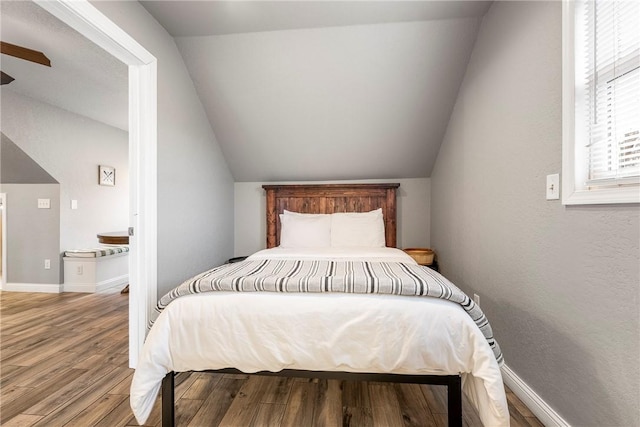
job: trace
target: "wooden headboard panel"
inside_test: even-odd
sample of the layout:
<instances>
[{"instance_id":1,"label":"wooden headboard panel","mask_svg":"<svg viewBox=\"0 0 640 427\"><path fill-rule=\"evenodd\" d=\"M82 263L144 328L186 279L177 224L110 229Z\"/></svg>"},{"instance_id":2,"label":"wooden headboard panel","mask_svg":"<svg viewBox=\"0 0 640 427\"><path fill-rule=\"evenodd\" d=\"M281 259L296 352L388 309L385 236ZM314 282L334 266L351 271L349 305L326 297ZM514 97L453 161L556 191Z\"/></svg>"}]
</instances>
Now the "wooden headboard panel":
<instances>
[{"instance_id":1,"label":"wooden headboard panel","mask_svg":"<svg viewBox=\"0 0 640 427\"><path fill-rule=\"evenodd\" d=\"M400 184L396 183L386 183L384 184L324 184L302 185L262 185L266 192L267 248L272 248L279 245L280 231L280 224L279 215L285 210L302 213L327 214L339 212L366 212L380 208L382 209L385 225L386 247L396 247L396 191Z\"/></svg>"}]
</instances>

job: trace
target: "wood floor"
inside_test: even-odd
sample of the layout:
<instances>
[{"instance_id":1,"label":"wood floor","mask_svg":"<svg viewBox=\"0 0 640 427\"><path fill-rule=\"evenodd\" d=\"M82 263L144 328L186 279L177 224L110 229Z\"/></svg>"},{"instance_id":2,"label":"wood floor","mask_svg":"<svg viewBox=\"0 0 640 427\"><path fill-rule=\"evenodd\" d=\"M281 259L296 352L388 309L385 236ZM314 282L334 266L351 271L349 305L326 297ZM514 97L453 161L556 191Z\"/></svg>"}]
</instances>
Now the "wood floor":
<instances>
[{"instance_id":1,"label":"wood floor","mask_svg":"<svg viewBox=\"0 0 640 427\"><path fill-rule=\"evenodd\" d=\"M0 426L99 426L104 427L137 426L129 406L129 388L133 371L128 368L128 343L127 332L128 295L117 292L102 294L34 294L0 291ZM446 391L444 386L431 386L290 379L274 377L193 373L178 375L176 379L176 417L178 426L289 426L296 427L319 426L383 427L424 426L446 426ZM518 399L507 389L513 427L543 426ZM464 426L481 426L478 416L465 398L463 404ZM160 426L160 408L158 400L146 425Z\"/></svg>"}]
</instances>

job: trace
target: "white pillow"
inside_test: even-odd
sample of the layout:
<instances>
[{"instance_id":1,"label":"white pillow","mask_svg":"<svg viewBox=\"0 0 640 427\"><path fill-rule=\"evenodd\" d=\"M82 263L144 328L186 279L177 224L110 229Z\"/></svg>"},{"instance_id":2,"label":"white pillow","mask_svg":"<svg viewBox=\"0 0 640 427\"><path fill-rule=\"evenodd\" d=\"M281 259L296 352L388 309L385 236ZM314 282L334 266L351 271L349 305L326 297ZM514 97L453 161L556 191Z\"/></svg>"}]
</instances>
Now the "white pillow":
<instances>
[{"instance_id":1,"label":"white pillow","mask_svg":"<svg viewBox=\"0 0 640 427\"><path fill-rule=\"evenodd\" d=\"M385 232L383 216L381 208L373 211L364 213L336 213L331 215L331 247L385 247Z\"/></svg>"},{"instance_id":2,"label":"white pillow","mask_svg":"<svg viewBox=\"0 0 640 427\"><path fill-rule=\"evenodd\" d=\"M280 247L293 248L329 247L331 243L331 219L330 215L286 214L286 210L284 214L280 214L281 231L280 232Z\"/></svg>"},{"instance_id":3,"label":"white pillow","mask_svg":"<svg viewBox=\"0 0 640 427\"><path fill-rule=\"evenodd\" d=\"M290 211L286 210L283 210L283 214L286 216L290 216L305 217L309 218L318 217L328 217L331 215L327 214L316 214L302 213Z\"/></svg>"}]
</instances>

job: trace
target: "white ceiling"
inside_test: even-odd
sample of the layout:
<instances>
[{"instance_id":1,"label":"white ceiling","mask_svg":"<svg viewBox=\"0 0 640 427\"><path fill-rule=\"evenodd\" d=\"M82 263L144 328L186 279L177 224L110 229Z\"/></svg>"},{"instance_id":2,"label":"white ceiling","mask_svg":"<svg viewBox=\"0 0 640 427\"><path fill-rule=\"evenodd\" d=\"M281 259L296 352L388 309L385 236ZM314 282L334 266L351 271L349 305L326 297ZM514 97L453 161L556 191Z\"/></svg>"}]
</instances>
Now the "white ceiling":
<instances>
[{"instance_id":1,"label":"white ceiling","mask_svg":"<svg viewBox=\"0 0 640 427\"><path fill-rule=\"evenodd\" d=\"M205 36L312 28L437 20L454 19L483 16L492 2L473 0L467 1L448 0L408 1L314 1L310 0L286 1L160 1L141 0L140 2L164 27L173 37L182 37Z\"/></svg>"},{"instance_id":2,"label":"white ceiling","mask_svg":"<svg viewBox=\"0 0 640 427\"><path fill-rule=\"evenodd\" d=\"M144 7L173 35L236 181L317 180L373 178L397 179L429 176L475 40L479 22L491 3L484 1L287 1L163 1L141 1ZM126 130L127 126L127 67L31 2L1 0L1 36L4 41L43 51L52 60L52 69L2 55L0 68L17 80L3 87Z\"/></svg>"},{"instance_id":3,"label":"white ceiling","mask_svg":"<svg viewBox=\"0 0 640 427\"><path fill-rule=\"evenodd\" d=\"M0 5L1 20L0 31L0 40L42 52L51 60L52 68L6 55L0 55L0 69L16 79L11 84L1 86L1 91L8 90L21 94L124 130L128 129L128 71L125 65L31 1L11 1L1 0Z\"/></svg>"}]
</instances>

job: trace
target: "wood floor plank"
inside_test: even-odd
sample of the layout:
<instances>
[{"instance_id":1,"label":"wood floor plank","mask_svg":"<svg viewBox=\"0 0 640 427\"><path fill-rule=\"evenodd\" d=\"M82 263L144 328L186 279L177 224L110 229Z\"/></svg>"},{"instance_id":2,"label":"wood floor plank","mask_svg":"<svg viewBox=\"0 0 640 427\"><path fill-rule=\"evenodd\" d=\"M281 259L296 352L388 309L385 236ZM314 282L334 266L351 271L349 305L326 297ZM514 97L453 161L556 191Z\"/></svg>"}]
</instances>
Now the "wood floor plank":
<instances>
[{"instance_id":1,"label":"wood floor plank","mask_svg":"<svg viewBox=\"0 0 640 427\"><path fill-rule=\"evenodd\" d=\"M133 376L133 370L129 375L113 388L107 392L109 393L107 394L124 395L129 395L131 383Z\"/></svg>"},{"instance_id":2,"label":"wood floor plank","mask_svg":"<svg viewBox=\"0 0 640 427\"><path fill-rule=\"evenodd\" d=\"M40 420L43 416L20 414L8 421L2 424L3 427L31 427Z\"/></svg>"},{"instance_id":3,"label":"wood floor plank","mask_svg":"<svg viewBox=\"0 0 640 427\"><path fill-rule=\"evenodd\" d=\"M286 406L285 404L267 403L261 403L259 405L257 413L249 427L280 427L283 419Z\"/></svg>"},{"instance_id":4,"label":"wood floor plank","mask_svg":"<svg viewBox=\"0 0 640 427\"><path fill-rule=\"evenodd\" d=\"M188 424L194 417L203 404L203 400L192 400L183 398L176 402L176 412L175 425L178 426L188 425Z\"/></svg>"},{"instance_id":5,"label":"wood floor plank","mask_svg":"<svg viewBox=\"0 0 640 427\"><path fill-rule=\"evenodd\" d=\"M21 370L25 369L26 368L21 366L15 365L8 365L2 364L1 359L0 360L0 383L4 383L7 379L14 375Z\"/></svg>"},{"instance_id":6,"label":"wood floor plank","mask_svg":"<svg viewBox=\"0 0 640 427\"><path fill-rule=\"evenodd\" d=\"M437 427L447 427L448 425L448 417L446 413L433 413L433 416L436 422ZM463 422L463 427L469 427L464 424L464 419ZM512 425L511 425L510 427L517 427Z\"/></svg>"},{"instance_id":7,"label":"wood floor plank","mask_svg":"<svg viewBox=\"0 0 640 427\"><path fill-rule=\"evenodd\" d=\"M373 427L373 416L372 412L370 408L350 407L345 407L343 410L343 416L342 427Z\"/></svg>"},{"instance_id":8,"label":"wood floor plank","mask_svg":"<svg viewBox=\"0 0 640 427\"><path fill-rule=\"evenodd\" d=\"M117 292L96 294L31 294L0 291L0 425L5 426L32 426L117 427L138 426L129 406L129 392L133 371L128 368L128 295ZM250 376L245 374L177 373L175 391L177 425L202 426L236 425L262 427L290 426L295 427L340 426L346 427L447 426L447 403L446 386L416 385L292 378ZM507 394L513 427L542 427L540 423L514 394ZM467 399L463 396L463 426L478 427L479 418ZM158 397L145 426L161 426L161 405ZM423 415L432 413L433 422Z\"/></svg>"},{"instance_id":9,"label":"wood floor plank","mask_svg":"<svg viewBox=\"0 0 640 427\"><path fill-rule=\"evenodd\" d=\"M192 427L198 427L208 425L215 426L219 425L228 409L238 395L243 383L247 380L243 379L230 378L225 375L218 383L218 386L204 402L200 409L188 425Z\"/></svg>"},{"instance_id":10,"label":"wood floor plank","mask_svg":"<svg viewBox=\"0 0 640 427\"><path fill-rule=\"evenodd\" d=\"M316 427L327 427L338 426L342 421L343 416L342 401L342 390L340 384L341 382L337 380L323 380L318 382L315 406L314 411L314 422Z\"/></svg>"},{"instance_id":11,"label":"wood floor plank","mask_svg":"<svg viewBox=\"0 0 640 427\"><path fill-rule=\"evenodd\" d=\"M123 366L128 364L128 357L129 356L115 353L104 353L100 353L92 354L91 356L83 359L83 355L77 354L77 362L74 366L78 368L85 369L90 369L95 366L108 365L119 366Z\"/></svg>"},{"instance_id":12,"label":"wood floor plank","mask_svg":"<svg viewBox=\"0 0 640 427\"><path fill-rule=\"evenodd\" d=\"M66 352L61 352L35 365L29 366L12 376L6 380L6 384L14 384L26 387L39 387L52 377L62 372L75 367L74 363L78 358L77 354Z\"/></svg>"},{"instance_id":13,"label":"wood floor plank","mask_svg":"<svg viewBox=\"0 0 640 427\"><path fill-rule=\"evenodd\" d=\"M266 386L263 394L261 398L261 403L274 404L285 404L288 400L293 382L291 378L277 377L269 377L266 382Z\"/></svg>"},{"instance_id":14,"label":"wood floor plank","mask_svg":"<svg viewBox=\"0 0 640 427\"><path fill-rule=\"evenodd\" d=\"M61 372L47 381L37 388L30 388L28 392L23 395L23 398L14 400L6 403L2 402L0 409L0 426L12 418L24 412L31 407L56 392L62 383L71 383L79 376L86 372L85 370L69 369ZM31 414L34 415L41 415L39 414Z\"/></svg>"},{"instance_id":15,"label":"wood floor plank","mask_svg":"<svg viewBox=\"0 0 640 427\"><path fill-rule=\"evenodd\" d=\"M268 378L260 376L251 376L242 386L227 411L219 426L245 426L250 425L255 416L265 390Z\"/></svg>"},{"instance_id":16,"label":"wood floor plank","mask_svg":"<svg viewBox=\"0 0 640 427\"><path fill-rule=\"evenodd\" d=\"M57 389L42 399L36 404L22 412L33 415L47 415L51 413L61 406L72 400L98 381L101 381L103 376L117 368L108 365L106 366L98 366L90 370L86 370L72 382L59 384Z\"/></svg>"},{"instance_id":17,"label":"wood floor plank","mask_svg":"<svg viewBox=\"0 0 640 427\"><path fill-rule=\"evenodd\" d=\"M212 392L216 387L221 378L220 376L208 375L204 375L196 378L192 382L191 386L184 391L181 397L182 399L200 400L204 401ZM177 390L179 386L176 386L176 392Z\"/></svg>"},{"instance_id":18,"label":"wood floor plank","mask_svg":"<svg viewBox=\"0 0 640 427\"><path fill-rule=\"evenodd\" d=\"M446 386L430 385L420 385L423 394L432 413L433 414L447 414L447 393Z\"/></svg>"},{"instance_id":19,"label":"wood floor plank","mask_svg":"<svg viewBox=\"0 0 640 427\"><path fill-rule=\"evenodd\" d=\"M405 427L436 427L436 422L426 401L419 385L415 384L393 384L404 421Z\"/></svg>"},{"instance_id":20,"label":"wood floor plank","mask_svg":"<svg viewBox=\"0 0 640 427\"><path fill-rule=\"evenodd\" d=\"M97 381L76 396L71 400L54 411L41 420L36 426L44 427L54 425L63 425L78 414L91 405L119 383L130 374L130 369L126 368L115 368L106 375L102 376L99 381Z\"/></svg>"},{"instance_id":21,"label":"wood floor plank","mask_svg":"<svg viewBox=\"0 0 640 427\"><path fill-rule=\"evenodd\" d=\"M371 401L374 427L402 427L404 423L398 400L393 389L393 384L387 384L369 383L369 390Z\"/></svg>"},{"instance_id":22,"label":"wood floor plank","mask_svg":"<svg viewBox=\"0 0 640 427\"><path fill-rule=\"evenodd\" d=\"M348 407L371 408L368 384L367 382L343 381L342 386L343 405Z\"/></svg>"},{"instance_id":23,"label":"wood floor plank","mask_svg":"<svg viewBox=\"0 0 640 427\"><path fill-rule=\"evenodd\" d=\"M131 410L129 400L129 396L121 396L125 398L120 404L93 425L93 427L119 427L126 426L130 421L133 422Z\"/></svg>"},{"instance_id":24,"label":"wood floor plank","mask_svg":"<svg viewBox=\"0 0 640 427\"><path fill-rule=\"evenodd\" d=\"M546 427L534 416L532 417L527 417L525 418L528 423L530 427Z\"/></svg>"},{"instance_id":25,"label":"wood floor plank","mask_svg":"<svg viewBox=\"0 0 640 427\"><path fill-rule=\"evenodd\" d=\"M174 389L174 399L181 399L184 395L200 376L200 374L196 372L192 373L186 372L176 374L175 378ZM209 396L203 396L202 399L207 399L205 398ZM210 376L216 377L215 374ZM216 384L218 381L216 379ZM218 375L217 377L221 377Z\"/></svg>"},{"instance_id":26,"label":"wood floor plank","mask_svg":"<svg viewBox=\"0 0 640 427\"><path fill-rule=\"evenodd\" d=\"M70 427L73 426L94 426L110 413L124 401L127 400L127 396L106 394L101 397L89 407L85 408L81 411L67 423L65 425Z\"/></svg>"},{"instance_id":27,"label":"wood floor plank","mask_svg":"<svg viewBox=\"0 0 640 427\"><path fill-rule=\"evenodd\" d=\"M293 381L289 399L282 421L281 426L285 427L314 426L314 408L313 402L316 401L317 383L309 381Z\"/></svg>"},{"instance_id":28,"label":"wood floor plank","mask_svg":"<svg viewBox=\"0 0 640 427\"><path fill-rule=\"evenodd\" d=\"M9 386L3 386L0 390L0 400L4 405L18 398L23 398L25 394L34 389L31 388L14 385Z\"/></svg>"}]
</instances>

